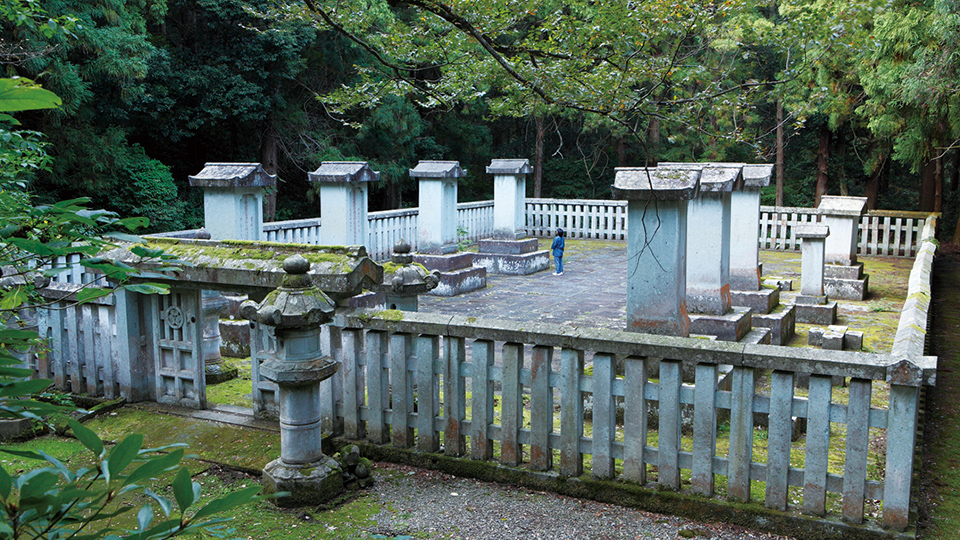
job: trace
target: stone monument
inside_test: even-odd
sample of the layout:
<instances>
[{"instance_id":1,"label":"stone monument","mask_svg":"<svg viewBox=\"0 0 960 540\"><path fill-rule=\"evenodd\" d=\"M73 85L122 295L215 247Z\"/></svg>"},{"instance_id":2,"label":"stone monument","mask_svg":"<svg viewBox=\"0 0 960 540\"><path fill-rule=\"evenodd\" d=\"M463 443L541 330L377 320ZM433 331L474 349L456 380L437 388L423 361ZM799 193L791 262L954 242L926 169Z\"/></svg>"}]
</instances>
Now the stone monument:
<instances>
[{"instance_id":1,"label":"stone monument","mask_svg":"<svg viewBox=\"0 0 960 540\"><path fill-rule=\"evenodd\" d=\"M837 302L829 300L824 290L825 241L832 232L827 225L808 225L796 225L795 234L801 241L801 289L795 300L796 318L798 322L826 325L832 325L836 321L837 309Z\"/></svg>"},{"instance_id":2,"label":"stone monument","mask_svg":"<svg viewBox=\"0 0 960 540\"><path fill-rule=\"evenodd\" d=\"M368 240L367 236L368 212L368 186L373 182L379 181L380 173L372 170L366 162L324 161L316 171L308 174L309 181L319 186L321 229L321 243L325 245L366 245Z\"/></svg>"},{"instance_id":3,"label":"stone monument","mask_svg":"<svg viewBox=\"0 0 960 540\"><path fill-rule=\"evenodd\" d=\"M414 169L410 169L410 176L419 180L419 201L417 251L414 255L414 262L421 264L428 270L439 270L441 283L430 293L440 296L451 296L486 287L486 268L473 266L473 253L459 253L457 241L457 181L467 174L456 161L420 161Z\"/></svg>"},{"instance_id":4,"label":"stone monument","mask_svg":"<svg viewBox=\"0 0 960 540\"><path fill-rule=\"evenodd\" d=\"M864 300L868 291L868 276L863 271L863 263L857 261L857 249L859 234L860 217L865 213L867 198L860 197L828 196L824 195L821 199L818 209L821 213L821 223L830 227L830 235L827 239L825 249L825 292L831 297L848 300Z\"/></svg>"},{"instance_id":5,"label":"stone monument","mask_svg":"<svg viewBox=\"0 0 960 540\"><path fill-rule=\"evenodd\" d=\"M549 254L547 250L538 250L538 241L534 238L526 238L525 221L526 203L526 175L534 171L527 159L494 159L486 169L487 174L494 174L494 231L493 238L479 240L478 251L473 260L474 264L486 268L487 273L515 275L527 275L549 268Z\"/></svg>"}]
</instances>

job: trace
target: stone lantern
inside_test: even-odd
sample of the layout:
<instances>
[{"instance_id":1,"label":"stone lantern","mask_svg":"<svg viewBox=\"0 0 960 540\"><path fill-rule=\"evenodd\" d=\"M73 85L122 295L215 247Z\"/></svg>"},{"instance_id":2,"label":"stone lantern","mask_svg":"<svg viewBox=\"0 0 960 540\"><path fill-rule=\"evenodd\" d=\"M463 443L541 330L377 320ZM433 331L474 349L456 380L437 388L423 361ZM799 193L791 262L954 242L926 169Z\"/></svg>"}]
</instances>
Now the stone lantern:
<instances>
[{"instance_id":1,"label":"stone lantern","mask_svg":"<svg viewBox=\"0 0 960 540\"><path fill-rule=\"evenodd\" d=\"M397 309L403 311L418 311L418 296L436 288L440 280L438 271L429 272L422 266L413 263L413 257L410 244L401 239L394 247L391 261L395 267L391 276L385 275L383 289L386 295L386 305L388 309Z\"/></svg>"},{"instance_id":2,"label":"stone lantern","mask_svg":"<svg viewBox=\"0 0 960 540\"><path fill-rule=\"evenodd\" d=\"M336 304L321 290L313 286L308 271L311 264L301 255L293 255L284 261L283 268L286 273L280 286L261 302L246 301L241 306L241 315L246 319L275 328L278 350L261 365L260 372L263 377L277 384L281 437L281 457L265 466L263 480L268 492L290 492L289 496L277 500L281 506L300 506L321 504L337 496L344 489L340 464L321 452L321 431L320 382L336 374L338 364L321 350L321 326L332 319Z\"/></svg>"}]
</instances>

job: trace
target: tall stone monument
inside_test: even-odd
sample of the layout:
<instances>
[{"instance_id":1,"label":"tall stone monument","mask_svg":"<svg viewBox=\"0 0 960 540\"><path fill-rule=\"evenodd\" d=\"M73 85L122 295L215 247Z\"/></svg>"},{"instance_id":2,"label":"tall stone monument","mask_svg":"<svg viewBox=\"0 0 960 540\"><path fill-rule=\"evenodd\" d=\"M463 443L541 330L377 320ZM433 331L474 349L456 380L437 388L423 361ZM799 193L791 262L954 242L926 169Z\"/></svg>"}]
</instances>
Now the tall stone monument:
<instances>
[{"instance_id":1,"label":"tall stone monument","mask_svg":"<svg viewBox=\"0 0 960 540\"><path fill-rule=\"evenodd\" d=\"M316 171L308 174L309 181L319 186L321 226L321 243L325 245L367 245L368 201L369 184L379 181L380 173L372 170L366 162L324 161Z\"/></svg>"},{"instance_id":2,"label":"tall stone monument","mask_svg":"<svg viewBox=\"0 0 960 540\"><path fill-rule=\"evenodd\" d=\"M549 253L545 250L538 250L538 241L534 238L526 238L525 222L526 204L526 175L534 171L527 159L494 159L486 169L487 173L494 175L494 231L493 238L479 240L478 251L473 260L475 265L485 267L488 273L516 275L526 275L549 268Z\"/></svg>"},{"instance_id":3,"label":"tall stone monument","mask_svg":"<svg viewBox=\"0 0 960 540\"><path fill-rule=\"evenodd\" d=\"M457 181L467 174L456 161L420 161L416 167L410 170L410 176L419 180L419 202L417 251L414 255L414 262L421 264L429 270L439 270L440 284L429 293L440 296L451 296L486 287L486 268L473 266L473 253L459 253L457 241Z\"/></svg>"},{"instance_id":4,"label":"tall stone monument","mask_svg":"<svg viewBox=\"0 0 960 540\"><path fill-rule=\"evenodd\" d=\"M687 202L696 196L699 188L700 172L692 170L646 168L617 168L613 188L614 198L628 201L627 302L627 331L686 337L690 331L690 321L686 307L687 235Z\"/></svg>"},{"instance_id":5,"label":"tall stone monument","mask_svg":"<svg viewBox=\"0 0 960 540\"><path fill-rule=\"evenodd\" d=\"M868 276L863 271L863 263L857 261L857 250L860 220L866 211L867 197L821 196L821 198L818 208L821 214L821 223L830 227L830 236L826 239L825 254L825 291L831 297L848 300L864 300L868 291Z\"/></svg>"},{"instance_id":6,"label":"tall stone monument","mask_svg":"<svg viewBox=\"0 0 960 540\"><path fill-rule=\"evenodd\" d=\"M797 225L795 235L801 239L801 289L795 300L797 321L807 323L826 325L831 325L835 322L837 314L837 302L829 300L824 289L824 276L825 246L826 240L832 232L827 225Z\"/></svg>"}]
</instances>

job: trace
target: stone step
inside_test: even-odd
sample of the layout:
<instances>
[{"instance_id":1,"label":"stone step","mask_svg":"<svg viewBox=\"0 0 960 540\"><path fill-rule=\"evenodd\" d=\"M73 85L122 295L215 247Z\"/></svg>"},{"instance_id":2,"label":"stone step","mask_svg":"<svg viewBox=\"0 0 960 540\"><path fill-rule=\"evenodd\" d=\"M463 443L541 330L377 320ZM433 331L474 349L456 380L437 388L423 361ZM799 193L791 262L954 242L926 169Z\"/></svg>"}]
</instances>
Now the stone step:
<instances>
[{"instance_id":1,"label":"stone step","mask_svg":"<svg viewBox=\"0 0 960 540\"><path fill-rule=\"evenodd\" d=\"M794 337L796 318L793 304L786 305L782 304L768 314L764 314L752 313L752 327L757 328L761 327L769 329L771 333L770 338L770 343L774 345L785 345Z\"/></svg>"},{"instance_id":2,"label":"stone step","mask_svg":"<svg viewBox=\"0 0 960 540\"><path fill-rule=\"evenodd\" d=\"M771 339L772 331L768 328L759 327L757 328L752 328L748 334L740 341L740 343L751 344L771 344Z\"/></svg>"}]
</instances>

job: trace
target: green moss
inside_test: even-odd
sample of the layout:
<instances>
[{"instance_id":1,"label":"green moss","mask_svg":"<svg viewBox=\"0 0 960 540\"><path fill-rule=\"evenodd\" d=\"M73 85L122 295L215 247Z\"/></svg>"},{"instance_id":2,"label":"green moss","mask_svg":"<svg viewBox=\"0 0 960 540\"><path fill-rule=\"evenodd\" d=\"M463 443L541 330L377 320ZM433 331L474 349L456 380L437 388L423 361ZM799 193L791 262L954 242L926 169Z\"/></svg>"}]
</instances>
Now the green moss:
<instances>
[{"instance_id":1,"label":"green moss","mask_svg":"<svg viewBox=\"0 0 960 540\"><path fill-rule=\"evenodd\" d=\"M408 265L399 265L390 261L382 263L383 270L385 274L393 274L400 268ZM421 269L425 272L429 272L424 265L415 262L410 264Z\"/></svg>"}]
</instances>

